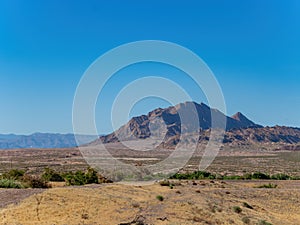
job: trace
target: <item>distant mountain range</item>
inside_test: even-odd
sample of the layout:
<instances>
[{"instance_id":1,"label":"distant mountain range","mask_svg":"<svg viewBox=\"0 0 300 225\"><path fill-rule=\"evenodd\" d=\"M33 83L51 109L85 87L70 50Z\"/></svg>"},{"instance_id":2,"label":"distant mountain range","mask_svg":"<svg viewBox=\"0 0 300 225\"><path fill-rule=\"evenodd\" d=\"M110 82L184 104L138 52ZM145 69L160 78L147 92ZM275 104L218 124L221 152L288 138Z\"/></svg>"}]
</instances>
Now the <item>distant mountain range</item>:
<instances>
[{"instance_id":1,"label":"distant mountain range","mask_svg":"<svg viewBox=\"0 0 300 225\"><path fill-rule=\"evenodd\" d=\"M180 139L180 135L184 134L199 132L199 140L194 140L200 142L209 140L209 136L212 126L211 114L216 119L214 128L222 127L226 126L226 131L223 142L226 145L246 145L258 143L271 143L294 144L300 144L300 128L295 128L278 126L272 127L264 127L255 123L239 112L230 117L225 115L217 109L213 109L203 103L199 104L194 102L186 102L163 109L159 108L154 110L145 115L134 117L126 124L121 127L116 131L110 134L101 137L97 140L91 143L91 145L96 145L100 142L107 143L119 142L120 140L125 141L144 139L164 134L164 139L160 146L167 148L172 148L177 145ZM195 123L193 119L190 121L186 120L184 125L181 124L180 117L181 112L183 112L192 118L198 118L199 120L200 129L195 130ZM222 124L226 120L226 125ZM298 150L299 146L296 147Z\"/></svg>"},{"instance_id":2,"label":"distant mountain range","mask_svg":"<svg viewBox=\"0 0 300 225\"><path fill-rule=\"evenodd\" d=\"M0 134L0 149L7 149L28 148L63 148L74 147L78 145L73 134L69 134L47 133L33 133L35 134L27 135L4 134ZM98 138L97 136L85 135L78 135L77 138L79 141L79 145L85 144L90 142Z\"/></svg>"}]
</instances>

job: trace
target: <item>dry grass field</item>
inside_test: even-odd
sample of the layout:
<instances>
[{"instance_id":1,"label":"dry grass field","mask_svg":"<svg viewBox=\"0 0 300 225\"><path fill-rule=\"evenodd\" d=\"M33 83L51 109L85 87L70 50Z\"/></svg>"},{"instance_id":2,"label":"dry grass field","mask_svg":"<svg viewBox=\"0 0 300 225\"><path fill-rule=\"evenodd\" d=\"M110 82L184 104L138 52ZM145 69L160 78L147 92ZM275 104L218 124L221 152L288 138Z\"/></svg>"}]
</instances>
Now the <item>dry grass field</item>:
<instances>
[{"instance_id":1,"label":"dry grass field","mask_svg":"<svg viewBox=\"0 0 300 225\"><path fill-rule=\"evenodd\" d=\"M241 224L276 225L289 224L293 225L300 224L300 181L273 181L231 181L209 180L185 181L175 181L174 187L162 186L157 183L146 185L142 182L129 185L122 183L104 184L66 187L63 183L53 183L53 189L0 189L0 224L13 225L39 224L60 225L78 225L141 224ZM292 175L300 176L300 153L288 151L258 151L233 149L229 151L222 151L208 169L209 172L225 174L241 174L253 171L272 173L282 172ZM43 171L46 166L59 171L65 171L85 169L87 165L78 149L25 149L23 150L6 150L0 151L0 173L13 168L26 170L30 173L37 174ZM269 183L277 184L277 188L257 188L258 186ZM143 157L142 164L148 156L130 155L135 158ZM192 164L200 160L195 156L190 162L192 169ZM120 157L123 151L118 151ZM157 157L164 155L160 153Z\"/></svg>"},{"instance_id":2,"label":"dry grass field","mask_svg":"<svg viewBox=\"0 0 300 225\"><path fill-rule=\"evenodd\" d=\"M263 181L207 181L175 181L174 189L157 183L149 185L135 184L136 185L114 184L90 185L82 187L58 187L47 190L41 193L34 193L17 204L10 205L0 210L0 224L14 225L25 224L47 224L90 225L128 224L254 224L289 224L293 225L300 224L300 183L296 181L271 181L278 184L278 188L266 189L256 187L267 182ZM162 196L159 200L157 196Z\"/></svg>"}]
</instances>

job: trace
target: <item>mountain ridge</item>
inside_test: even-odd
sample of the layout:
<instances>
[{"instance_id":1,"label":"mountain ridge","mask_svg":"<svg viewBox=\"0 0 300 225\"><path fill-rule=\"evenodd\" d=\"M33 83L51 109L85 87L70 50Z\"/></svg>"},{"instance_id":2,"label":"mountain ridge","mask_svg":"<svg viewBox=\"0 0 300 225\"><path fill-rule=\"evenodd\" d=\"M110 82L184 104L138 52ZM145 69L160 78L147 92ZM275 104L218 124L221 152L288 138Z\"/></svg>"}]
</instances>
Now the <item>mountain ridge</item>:
<instances>
[{"instance_id":1,"label":"mountain ridge","mask_svg":"<svg viewBox=\"0 0 300 225\"><path fill-rule=\"evenodd\" d=\"M225 127L222 123L222 119L226 118L226 127L223 141L223 145L234 146L264 144L279 145L283 145L283 148L291 150L300 150L300 128L295 128L283 126L265 127L255 123L249 119L242 113L238 112L230 117L225 115L217 109L210 108L210 107L203 103L199 104L194 102L186 102L165 108L157 108L144 115L133 117L125 124L115 131L107 135L100 136L97 140L89 144L92 145L96 145L100 143L113 143L121 141L127 141L147 139L158 134L163 134L162 142L158 147L167 148L174 148L179 143L181 134L188 133L198 132L199 136L199 139L194 141L199 143L206 142L210 139L211 125L211 114L218 120L215 123L215 128L221 127ZM193 124L186 124L182 126L177 112L181 110L186 111L191 110L190 114L193 119L194 117L192 108L193 104L196 110L200 125L201 130L196 130ZM161 121L159 123L155 122L155 120ZM152 126L152 129L148 128ZM163 131L165 128L165 134Z\"/></svg>"},{"instance_id":2,"label":"mountain ridge","mask_svg":"<svg viewBox=\"0 0 300 225\"><path fill-rule=\"evenodd\" d=\"M64 148L75 147L82 144L86 144L98 138L98 136L88 135L76 135L76 139L74 134L68 133L69 134L51 133L43 133L37 132L29 135L3 134L0 134L0 149L9 149L32 148ZM79 142L77 145L77 140Z\"/></svg>"},{"instance_id":3,"label":"mountain ridge","mask_svg":"<svg viewBox=\"0 0 300 225\"><path fill-rule=\"evenodd\" d=\"M243 113L239 112L231 116L227 116L217 109L214 109L203 103L185 102L165 108L157 108L144 115L132 117L128 122L115 131L109 134L100 136L84 135L76 135L77 139L81 142L77 144L74 134L44 133L34 133L30 135L0 134L0 149L35 148L62 148L75 147L79 145L89 146L90 145L96 145L100 143L114 143L122 141L127 141L148 139L152 137L156 138L162 141L160 147L173 148L178 144L181 135L198 134L199 138L196 142L207 142L210 138L210 134L212 127L212 115L215 119L214 128L225 128L225 132L223 144L231 146L237 146L261 143L268 144L283 144L292 150L300 150L300 128L283 126L264 127L248 119ZM185 123L181 124L180 115L181 111L185 116ZM199 121L199 126L194 122L196 117Z\"/></svg>"}]
</instances>

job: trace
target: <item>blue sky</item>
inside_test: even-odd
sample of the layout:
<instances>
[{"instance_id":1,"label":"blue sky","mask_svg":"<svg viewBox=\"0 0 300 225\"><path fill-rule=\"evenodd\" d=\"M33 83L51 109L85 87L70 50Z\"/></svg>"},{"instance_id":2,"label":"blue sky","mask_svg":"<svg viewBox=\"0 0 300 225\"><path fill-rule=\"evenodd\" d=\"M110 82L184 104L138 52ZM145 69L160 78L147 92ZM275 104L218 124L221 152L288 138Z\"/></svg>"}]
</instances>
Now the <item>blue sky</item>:
<instances>
[{"instance_id":1,"label":"blue sky","mask_svg":"<svg viewBox=\"0 0 300 225\"><path fill-rule=\"evenodd\" d=\"M229 116L239 110L256 122L265 125L278 125L300 126L300 40L300 2L296 0L284 1L158 1L29 1L7 0L0 3L0 101L1 108L0 117L0 133L11 133L26 134L36 132L72 132L72 104L76 87L81 77L90 64L106 51L125 43L140 40L163 40L177 43L190 49L200 56L213 71L220 84L224 94ZM187 87L196 101L206 101L202 94L194 88L193 84L173 69L162 66L141 65L119 72L127 75L127 79L119 80L117 73L104 94L108 96L106 102L99 101L97 105L97 121L99 134L111 131L109 121L101 115L110 117L108 107L121 85L147 73L164 73L166 77L173 75L176 81ZM132 110L132 116L144 113L154 108L167 106L166 102L155 99L143 101Z\"/></svg>"}]
</instances>

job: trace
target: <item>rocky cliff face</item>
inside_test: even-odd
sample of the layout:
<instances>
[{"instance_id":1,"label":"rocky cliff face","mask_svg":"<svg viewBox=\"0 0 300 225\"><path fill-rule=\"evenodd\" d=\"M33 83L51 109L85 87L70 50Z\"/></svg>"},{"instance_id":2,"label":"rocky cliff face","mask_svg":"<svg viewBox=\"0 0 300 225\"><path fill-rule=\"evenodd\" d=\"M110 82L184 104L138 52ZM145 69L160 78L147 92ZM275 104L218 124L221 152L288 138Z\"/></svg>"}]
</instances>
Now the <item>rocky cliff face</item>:
<instances>
[{"instance_id":1,"label":"rocky cliff face","mask_svg":"<svg viewBox=\"0 0 300 225\"><path fill-rule=\"evenodd\" d=\"M238 145L263 144L280 144L289 150L295 150L300 149L300 129L282 126L268 127L261 126L255 123L239 112L231 117L225 115L216 109L213 109L203 103L199 104L192 102L187 102L163 109L159 108L154 110L145 115L134 117L126 124L116 131L108 135L101 137L91 144L96 144L100 142L107 143L122 141L147 139L153 137L158 137L162 142L159 147L168 148L174 148L179 142L181 135L198 134L194 136L198 139L191 141L201 143L209 140L212 127L217 128L224 127L226 122L226 130L223 142L226 145L240 146ZM181 122L182 116L184 114L184 123ZM199 121L199 126L195 123L195 119ZM214 124L212 124L212 115L214 119Z\"/></svg>"},{"instance_id":2,"label":"rocky cliff face","mask_svg":"<svg viewBox=\"0 0 300 225\"><path fill-rule=\"evenodd\" d=\"M224 139L224 143L234 143L238 144L249 143L280 143L293 144L300 143L300 130L299 128L295 128L280 126L277 126L273 127L250 128L242 129L234 129L227 132L226 133Z\"/></svg>"}]
</instances>

